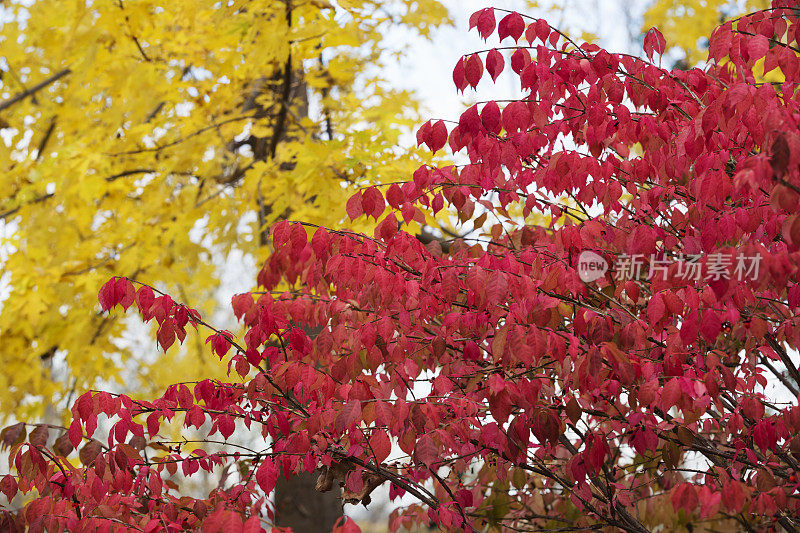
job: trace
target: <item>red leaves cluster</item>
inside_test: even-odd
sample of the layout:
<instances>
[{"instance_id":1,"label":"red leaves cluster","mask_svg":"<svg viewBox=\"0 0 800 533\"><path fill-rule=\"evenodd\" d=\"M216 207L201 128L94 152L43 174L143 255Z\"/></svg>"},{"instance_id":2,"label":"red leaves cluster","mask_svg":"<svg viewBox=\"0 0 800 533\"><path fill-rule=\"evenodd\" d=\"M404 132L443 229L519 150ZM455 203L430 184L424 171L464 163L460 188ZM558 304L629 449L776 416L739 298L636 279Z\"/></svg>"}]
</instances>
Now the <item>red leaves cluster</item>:
<instances>
[{"instance_id":1,"label":"red leaves cluster","mask_svg":"<svg viewBox=\"0 0 800 533\"><path fill-rule=\"evenodd\" d=\"M135 296L135 290L132 283L127 278L113 278L102 286L99 292L99 302L103 311L109 310L118 304L126 310L133 304Z\"/></svg>"},{"instance_id":2,"label":"red leaves cluster","mask_svg":"<svg viewBox=\"0 0 800 533\"><path fill-rule=\"evenodd\" d=\"M152 403L101 393L81 395L73 409L73 422L50 448L43 432L29 436L17 425L2 433L19 477L0 480L5 496L37 489L40 495L22 513L2 515L6 523L30 523L31 510L66 525L95 519L90 510L106 504L115 520L141 526L254 528L279 472L324 469L318 487L341 483L349 500L366 501L374 487L389 480L391 499L408 494L420 501L392 518L393 528L433 522L445 530L481 530L493 525L546 530L568 518L576 528L674 529L689 519L709 519L730 526L799 528L800 372L790 349L800 348L800 228L800 105L794 95L800 76L798 13L776 0L772 8L724 25L711 36L710 61L704 69L666 70L651 62L667 45L657 29L644 36L644 59L609 53L591 44L576 46L544 22L508 12L497 22L495 9L478 10L469 20L483 38L528 40L507 58L497 48L463 57L452 72L457 90L477 86L483 77L516 76L525 97L509 103L488 102L469 107L450 130L442 119L426 122L417 133L417 144L464 153L466 164L443 168L421 167L405 182L358 191L346 204L351 219L366 215L378 221L374 237L281 221L271 229L274 251L258 274L259 293L235 295L231 305L244 330L241 345L231 333L214 329L207 341L220 358L227 356L243 383L178 384ZM186 324L207 327L194 311L151 289L116 277L99 291L102 309L136 304L144 320L156 319L161 348L184 339ZM158 442L162 424L176 417L186 427L206 428L224 440L248 429L263 446L213 454ZM245 477L203 499L177 498L165 473L208 471L230 460L244 461ZM460 221L465 238L425 244L401 228L443 209ZM581 280L577 260L587 250L614 264L621 257L646 259L640 268L618 266L590 284ZM766 71L781 68L786 84L758 83L753 68L763 58ZM758 272L735 276L739 257L759 258ZM109 421L108 446L93 438L101 413ZM83 469L56 458L71 453L78 446ZM165 453L153 459L140 452L146 443ZM779 401L766 395L767 386L781 389ZM347 532L356 527L347 519L338 528Z\"/></svg>"},{"instance_id":3,"label":"red leaves cluster","mask_svg":"<svg viewBox=\"0 0 800 533\"><path fill-rule=\"evenodd\" d=\"M182 343L186 336L186 326L191 322L196 328L199 315L196 310L187 307L174 302L170 296L161 293L157 298L151 287L142 284L137 291L129 279L122 277L116 277L105 283L99 292L99 300L102 310L106 311L118 305L122 306L126 311L135 301L142 318L146 323L154 318L159 325L156 338L158 344L165 352L177 339Z\"/></svg>"},{"instance_id":4,"label":"red leaves cluster","mask_svg":"<svg viewBox=\"0 0 800 533\"><path fill-rule=\"evenodd\" d=\"M448 133L445 124L441 119L435 122L431 121L426 122L416 133L417 141L417 145L425 144L433 153L444 147L447 141Z\"/></svg>"}]
</instances>

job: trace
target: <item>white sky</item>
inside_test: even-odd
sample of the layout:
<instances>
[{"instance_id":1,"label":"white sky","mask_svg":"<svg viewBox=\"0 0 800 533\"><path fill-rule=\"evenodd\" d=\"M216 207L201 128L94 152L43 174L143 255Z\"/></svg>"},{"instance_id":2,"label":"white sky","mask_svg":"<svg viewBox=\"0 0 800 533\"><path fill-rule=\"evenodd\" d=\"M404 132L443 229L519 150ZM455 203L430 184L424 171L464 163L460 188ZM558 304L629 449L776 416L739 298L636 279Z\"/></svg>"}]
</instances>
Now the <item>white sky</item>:
<instances>
[{"instance_id":1,"label":"white sky","mask_svg":"<svg viewBox=\"0 0 800 533\"><path fill-rule=\"evenodd\" d=\"M512 78L502 74L495 85L487 78L479 85L477 93L469 89L462 96L457 92L452 80L453 68L461 55L501 45L494 34L486 45L475 30L468 31L468 19L473 12L489 6L517 11L525 15L545 18L554 26L570 30L572 35L579 35L582 30L598 35L598 44L616 52L640 53L640 46L631 42L630 28L637 32L641 27L643 14L651 0L561 0L556 2L565 9L562 14L545 8L527 8L526 0L441 0L450 11L455 26L437 28L431 41L414 36L410 32L394 31L388 37L394 48L408 47L408 52L403 60L390 66L384 73L391 86L413 90L428 111L424 117L457 120L465 106L479 100L500 99L518 96L518 87L512 83ZM497 12L495 17L498 22L506 13ZM510 45L514 42L507 38L502 45ZM505 54L508 68L509 54Z\"/></svg>"}]
</instances>

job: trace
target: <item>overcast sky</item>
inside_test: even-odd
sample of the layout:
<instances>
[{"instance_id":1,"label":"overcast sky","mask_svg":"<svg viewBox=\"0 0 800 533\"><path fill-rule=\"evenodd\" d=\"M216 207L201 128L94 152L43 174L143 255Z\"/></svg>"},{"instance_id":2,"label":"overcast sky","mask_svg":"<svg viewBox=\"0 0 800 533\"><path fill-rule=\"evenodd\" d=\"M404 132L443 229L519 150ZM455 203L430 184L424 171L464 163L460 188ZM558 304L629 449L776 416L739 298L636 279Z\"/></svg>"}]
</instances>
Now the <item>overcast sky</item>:
<instances>
[{"instance_id":1,"label":"overcast sky","mask_svg":"<svg viewBox=\"0 0 800 533\"><path fill-rule=\"evenodd\" d=\"M433 34L433 39L429 41L404 31L393 31L389 37L396 48L408 45L408 52L402 62L390 64L384 73L392 86L413 90L427 109L426 117L457 120L465 105L479 100L500 99L519 96L518 87L511 83L511 78L502 74L495 85L483 79L476 93L468 89L463 96L457 93L452 81L452 69L461 55L499 45L494 34L486 45L474 29L468 32L468 17L477 10L490 6L512 10L531 16L545 18L554 26L569 29L574 36L585 30L598 36L598 43L611 51L640 54L640 46L632 40L631 30L636 33L641 27L643 14L650 0L561 0L557 3L565 8L560 12L545 8L528 8L526 0L441 0L449 9L455 26L438 28ZM497 13L496 18L498 22L504 14ZM507 39L503 44L508 45L513 41ZM545 5L549 2L538 2Z\"/></svg>"}]
</instances>

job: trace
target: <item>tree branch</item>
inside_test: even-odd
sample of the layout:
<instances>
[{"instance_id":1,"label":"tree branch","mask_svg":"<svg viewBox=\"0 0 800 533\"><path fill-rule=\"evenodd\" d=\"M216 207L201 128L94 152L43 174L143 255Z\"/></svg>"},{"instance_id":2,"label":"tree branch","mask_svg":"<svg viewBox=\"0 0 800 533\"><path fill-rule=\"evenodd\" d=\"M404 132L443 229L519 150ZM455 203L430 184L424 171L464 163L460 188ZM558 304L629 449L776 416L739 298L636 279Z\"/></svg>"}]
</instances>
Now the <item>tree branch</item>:
<instances>
[{"instance_id":1,"label":"tree branch","mask_svg":"<svg viewBox=\"0 0 800 533\"><path fill-rule=\"evenodd\" d=\"M45 88L59 79L71 73L71 69L67 68L55 74L34 86L0 103L0 111L4 110Z\"/></svg>"}]
</instances>

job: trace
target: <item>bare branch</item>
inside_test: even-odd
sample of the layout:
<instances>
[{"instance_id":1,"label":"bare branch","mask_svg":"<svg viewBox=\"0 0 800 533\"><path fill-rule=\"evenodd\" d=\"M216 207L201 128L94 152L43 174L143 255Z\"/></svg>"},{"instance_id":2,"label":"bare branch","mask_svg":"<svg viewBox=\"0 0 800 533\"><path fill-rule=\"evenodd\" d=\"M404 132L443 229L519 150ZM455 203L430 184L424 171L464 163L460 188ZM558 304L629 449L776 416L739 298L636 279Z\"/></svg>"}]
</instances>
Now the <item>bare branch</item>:
<instances>
[{"instance_id":1,"label":"bare branch","mask_svg":"<svg viewBox=\"0 0 800 533\"><path fill-rule=\"evenodd\" d=\"M71 69L67 68L57 73L34 86L0 103L0 111L4 110L45 88L59 79L71 73Z\"/></svg>"}]
</instances>

